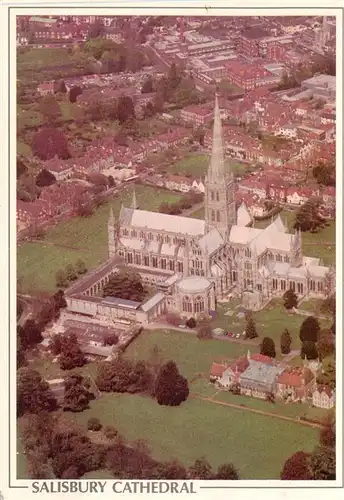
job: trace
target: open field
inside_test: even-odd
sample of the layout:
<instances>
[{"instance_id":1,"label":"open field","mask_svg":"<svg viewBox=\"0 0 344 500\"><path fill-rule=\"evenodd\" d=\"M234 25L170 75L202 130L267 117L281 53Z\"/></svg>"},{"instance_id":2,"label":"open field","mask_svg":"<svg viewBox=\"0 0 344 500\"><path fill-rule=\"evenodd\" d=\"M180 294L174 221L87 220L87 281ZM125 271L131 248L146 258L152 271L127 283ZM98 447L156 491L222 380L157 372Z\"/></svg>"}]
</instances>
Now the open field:
<instances>
[{"instance_id":1,"label":"open field","mask_svg":"<svg viewBox=\"0 0 344 500\"><path fill-rule=\"evenodd\" d=\"M194 178L203 178L207 171L209 164L210 159L210 155L204 154L190 154L185 158L176 163L169 168L169 172L173 174L188 175L192 176ZM232 160L226 160L226 166L229 171L230 168L239 176L244 174L248 167L246 165L236 162Z\"/></svg>"},{"instance_id":2,"label":"open field","mask_svg":"<svg viewBox=\"0 0 344 500\"><path fill-rule=\"evenodd\" d=\"M175 360L181 373L190 380L191 380L199 374L205 375L207 377L213 361L221 362L223 360L235 359L239 356L247 352L247 347L243 345L223 340L209 340L203 341L198 339L195 334L168 330L146 330L129 346L126 352L126 356L136 360L145 359L149 359L152 349L157 345L159 349L162 361ZM250 352L255 351L254 346Z\"/></svg>"},{"instance_id":3,"label":"open field","mask_svg":"<svg viewBox=\"0 0 344 500\"><path fill-rule=\"evenodd\" d=\"M75 217L61 223L47 232L44 239L40 242L27 242L18 247L17 260L18 276L22 292L39 291L52 291L56 290L55 281L55 273L70 263L73 264L80 258L84 260L88 268L93 268L107 259L107 222L109 215L110 207L112 207L115 217L119 214L121 203L129 207L132 199L132 190L129 190L120 197L114 198L96 209L93 215L87 218ZM178 194L139 185L135 187L137 202L141 208L157 212L162 201L175 202L182 197Z\"/></svg>"},{"instance_id":4,"label":"open field","mask_svg":"<svg viewBox=\"0 0 344 500\"><path fill-rule=\"evenodd\" d=\"M93 379L96 377L98 362L90 362L82 367L71 370L66 371L61 369L58 363L53 363L51 356L47 359L35 359L28 364L29 368L38 372L44 379L49 380L57 378L63 378L68 375L74 373L78 373L86 377L88 376Z\"/></svg>"},{"instance_id":5,"label":"open field","mask_svg":"<svg viewBox=\"0 0 344 500\"><path fill-rule=\"evenodd\" d=\"M107 394L98 400L91 402L91 408L79 414L71 414L71 417L84 426L89 418L95 416L100 418L103 425L114 425L125 438L131 441L139 438L146 440L154 457L161 460L177 458L189 467L195 459L205 456L214 467L231 460L239 470L242 479L277 479L285 461L291 454L300 449L308 451L312 450L317 440L317 430L251 413L246 411L223 407L210 402L190 399L179 407L166 407L160 406L150 398L133 395Z\"/></svg>"}]
</instances>

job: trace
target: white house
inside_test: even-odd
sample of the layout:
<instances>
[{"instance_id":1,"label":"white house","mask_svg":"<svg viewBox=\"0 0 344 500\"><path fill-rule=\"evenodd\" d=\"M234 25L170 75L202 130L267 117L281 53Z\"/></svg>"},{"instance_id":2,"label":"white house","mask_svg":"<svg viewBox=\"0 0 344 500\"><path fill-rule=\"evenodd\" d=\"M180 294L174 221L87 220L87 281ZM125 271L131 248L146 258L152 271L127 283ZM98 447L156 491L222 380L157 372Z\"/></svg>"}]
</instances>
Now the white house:
<instances>
[{"instance_id":1,"label":"white house","mask_svg":"<svg viewBox=\"0 0 344 500\"><path fill-rule=\"evenodd\" d=\"M327 409L333 408L333 407L335 403L335 391L330 388L331 387L325 386L317 386L317 387L313 394L312 398L312 402L315 407L317 407Z\"/></svg>"}]
</instances>

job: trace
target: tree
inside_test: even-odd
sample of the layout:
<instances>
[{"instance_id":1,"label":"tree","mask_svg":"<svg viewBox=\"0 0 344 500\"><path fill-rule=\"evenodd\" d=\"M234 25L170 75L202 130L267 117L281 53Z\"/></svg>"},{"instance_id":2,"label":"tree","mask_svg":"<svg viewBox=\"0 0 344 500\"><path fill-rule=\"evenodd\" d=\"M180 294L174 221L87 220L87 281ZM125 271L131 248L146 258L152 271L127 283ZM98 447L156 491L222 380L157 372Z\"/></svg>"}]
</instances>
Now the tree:
<instances>
[{"instance_id":1,"label":"tree","mask_svg":"<svg viewBox=\"0 0 344 500\"><path fill-rule=\"evenodd\" d=\"M111 175L108 176L108 181L109 187L114 187L116 184L113 176Z\"/></svg>"},{"instance_id":2,"label":"tree","mask_svg":"<svg viewBox=\"0 0 344 500\"><path fill-rule=\"evenodd\" d=\"M303 342L307 341L315 343L318 341L320 332L320 328L319 321L314 316L310 316L305 319L301 325L300 329L300 333L299 335L301 342Z\"/></svg>"},{"instance_id":3,"label":"tree","mask_svg":"<svg viewBox=\"0 0 344 500\"><path fill-rule=\"evenodd\" d=\"M146 295L146 291L142 283L141 277L139 274L124 270L125 271L120 271L114 275L110 277L109 282L105 286L103 290L103 297L111 296L134 301L142 302Z\"/></svg>"},{"instance_id":4,"label":"tree","mask_svg":"<svg viewBox=\"0 0 344 500\"><path fill-rule=\"evenodd\" d=\"M325 220L319 213L320 203L317 199L310 199L301 206L296 215L294 226L295 229L299 229L304 232L309 231L313 233L317 231L319 228L323 227Z\"/></svg>"},{"instance_id":5,"label":"tree","mask_svg":"<svg viewBox=\"0 0 344 500\"><path fill-rule=\"evenodd\" d=\"M133 101L130 96L121 96L118 101L117 116L120 123L121 124L122 124L129 120L129 118L135 118L135 113Z\"/></svg>"},{"instance_id":6,"label":"tree","mask_svg":"<svg viewBox=\"0 0 344 500\"><path fill-rule=\"evenodd\" d=\"M291 336L288 330L286 329L282 332L281 337L280 343L281 349L281 353L285 355L285 354L289 354L291 350L291 346L292 342Z\"/></svg>"},{"instance_id":7,"label":"tree","mask_svg":"<svg viewBox=\"0 0 344 500\"><path fill-rule=\"evenodd\" d=\"M85 354L81 350L78 341L77 336L72 333L67 335L61 335L60 338L61 343L60 360L59 358L61 370L70 370L74 368L84 366L86 362Z\"/></svg>"},{"instance_id":8,"label":"tree","mask_svg":"<svg viewBox=\"0 0 344 500\"><path fill-rule=\"evenodd\" d=\"M143 361L133 362L127 359L119 357L110 361L99 364L95 382L99 390L106 392L132 393L149 392L151 387L151 374Z\"/></svg>"},{"instance_id":9,"label":"tree","mask_svg":"<svg viewBox=\"0 0 344 500\"><path fill-rule=\"evenodd\" d=\"M69 95L69 100L71 103L75 103L77 101L77 97L83 93L82 88L78 86L74 86L70 88Z\"/></svg>"},{"instance_id":10,"label":"tree","mask_svg":"<svg viewBox=\"0 0 344 500\"><path fill-rule=\"evenodd\" d=\"M118 433L117 429L115 427L111 426L106 426L105 428L104 426L103 432L105 436L108 440L113 440L117 437Z\"/></svg>"},{"instance_id":11,"label":"tree","mask_svg":"<svg viewBox=\"0 0 344 500\"><path fill-rule=\"evenodd\" d=\"M173 461L160 463L156 466L152 472L151 477L152 479L169 480L176 480L187 479L188 475L186 468L177 460L171 460Z\"/></svg>"},{"instance_id":12,"label":"tree","mask_svg":"<svg viewBox=\"0 0 344 500\"><path fill-rule=\"evenodd\" d=\"M153 107L156 112L163 112L164 108L164 98L163 93L158 91L155 96L153 103Z\"/></svg>"},{"instance_id":13,"label":"tree","mask_svg":"<svg viewBox=\"0 0 344 500\"><path fill-rule=\"evenodd\" d=\"M314 342L308 341L304 341L303 343L302 341L301 352L300 354L302 359L313 360L318 359L318 354L317 350L316 345Z\"/></svg>"},{"instance_id":14,"label":"tree","mask_svg":"<svg viewBox=\"0 0 344 500\"><path fill-rule=\"evenodd\" d=\"M291 456L285 463L283 469L281 473L281 480L312 480L313 476L311 466L311 454L302 451L298 451Z\"/></svg>"},{"instance_id":15,"label":"tree","mask_svg":"<svg viewBox=\"0 0 344 500\"><path fill-rule=\"evenodd\" d=\"M335 345L334 336L331 330L324 329L320 331L319 339L317 343L316 342L317 351L319 355L319 360L321 361L325 358L335 353Z\"/></svg>"},{"instance_id":16,"label":"tree","mask_svg":"<svg viewBox=\"0 0 344 500\"><path fill-rule=\"evenodd\" d=\"M79 412L83 411L89 407L89 400L94 399L94 395L88 390L84 383L84 377L78 374L72 374L65 379L65 391L63 405L63 411Z\"/></svg>"},{"instance_id":17,"label":"tree","mask_svg":"<svg viewBox=\"0 0 344 500\"><path fill-rule=\"evenodd\" d=\"M336 480L336 458L335 449L327 447L321 446L317 446L313 452L311 456L311 467L313 474L313 479L318 480Z\"/></svg>"},{"instance_id":18,"label":"tree","mask_svg":"<svg viewBox=\"0 0 344 500\"><path fill-rule=\"evenodd\" d=\"M201 340L205 340L212 339L213 336L211 327L210 323L206 321L202 321L198 326L197 333L197 338Z\"/></svg>"},{"instance_id":19,"label":"tree","mask_svg":"<svg viewBox=\"0 0 344 500\"><path fill-rule=\"evenodd\" d=\"M178 406L188 398L189 392L188 381L180 374L176 365L173 361L167 361L160 369L155 382L154 395L160 405L173 406Z\"/></svg>"},{"instance_id":20,"label":"tree","mask_svg":"<svg viewBox=\"0 0 344 500\"><path fill-rule=\"evenodd\" d=\"M180 82L181 78L180 72L175 63L173 62L170 67L168 72L167 79L167 84L169 89L174 90L176 89Z\"/></svg>"},{"instance_id":21,"label":"tree","mask_svg":"<svg viewBox=\"0 0 344 500\"><path fill-rule=\"evenodd\" d=\"M54 91L57 93L61 93L66 94L67 92L67 88L64 80L62 79L61 79L54 82Z\"/></svg>"},{"instance_id":22,"label":"tree","mask_svg":"<svg viewBox=\"0 0 344 500\"><path fill-rule=\"evenodd\" d=\"M314 177L317 181L320 184L326 186L335 186L336 180L335 164L334 162L329 164L319 163L313 168L312 173Z\"/></svg>"},{"instance_id":23,"label":"tree","mask_svg":"<svg viewBox=\"0 0 344 500\"><path fill-rule=\"evenodd\" d=\"M245 331L246 333L245 335L247 339L253 339L258 337L258 333L257 332L255 323L252 315L249 315L249 316L247 320Z\"/></svg>"},{"instance_id":24,"label":"tree","mask_svg":"<svg viewBox=\"0 0 344 500\"><path fill-rule=\"evenodd\" d=\"M52 124L56 122L58 117L60 116L61 112L59 104L56 99L53 95L49 94L49 95L44 96L41 100L39 104L39 109L41 113L45 118L48 123Z\"/></svg>"},{"instance_id":25,"label":"tree","mask_svg":"<svg viewBox=\"0 0 344 500\"><path fill-rule=\"evenodd\" d=\"M32 319L27 319L22 328L19 330L19 334L22 348L26 349L34 346L43 341L42 333L42 329L36 321Z\"/></svg>"},{"instance_id":26,"label":"tree","mask_svg":"<svg viewBox=\"0 0 344 500\"><path fill-rule=\"evenodd\" d=\"M56 156L62 159L67 159L70 157L67 140L64 134L60 130L50 127L44 127L37 132L34 136L32 142L32 152L42 160L48 160Z\"/></svg>"},{"instance_id":27,"label":"tree","mask_svg":"<svg viewBox=\"0 0 344 500\"><path fill-rule=\"evenodd\" d=\"M322 371L317 377L317 383L320 385L325 385L331 388L331 389L335 389L336 385L336 362L335 358L326 358L323 363L322 366Z\"/></svg>"},{"instance_id":28,"label":"tree","mask_svg":"<svg viewBox=\"0 0 344 500\"><path fill-rule=\"evenodd\" d=\"M274 358L276 357L276 352L274 340L269 337L264 337L262 342L260 346L260 354Z\"/></svg>"},{"instance_id":29,"label":"tree","mask_svg":"<svg viewBox=\"0 0 344 500\"><path fill-rule=\"evenodd\" d=\"M235 395L240 395L241 393L241 387L239 382L235 382L231 384L229 389L232 394Z\"/></svg>"},{"instance_id":30,"label":"tree","mask_svg":"<svg viewBox=\"0 0 344 500\"><path fill-rule=\"evenodd\" d=\"M327 447L335 449L336 445L336 427L335 412L331 410L331 413L325 418L323 422L323 426L320 430L319 441L321 446Z\"/></svg>"},{"instance_id":31,"label":"tree","mask_svg":"<svg viewBox=\"0 0 344 500\"><path fill-rule=\"evenodd\" d=\"M38 372L28 368L24 367L18 370L17 375L17 415L21 416L25 413L39 413L43 411L53 411L56 407L56 401L53 396L48 383L44 381Z\"/></svg>"},{"instance_id":32,"label":"tree","mask_svg":"<svg viewBox=\"0 0 344 500\"><path fill-rule=\"evenodd\" d=\"M232 463L228 463L219 466L216 474L215 479L222 480L238 480L239 476L238 472Z\"/></svg>"},{"instance_id":33,"label":"tree","mask_svg":"<svg viewBox=\"0 0 344 500\"><path fill-rule=\"evenodd\" d=\"M214 476L211 465L209 463L204 457L201 458L196 460L193 466L189 467L188 471L188 475L191 479L196 480L209 480L214 479Z\"/></svg>"},{"instance_id":34,"label":"tree","mask_svg":"<svg viewBox=\"0 0 344 500\"><path fill-rule=\"evenodd\" d=\"M54 175L49 171L45 169L42 169L38 174L36 177L36 185L40 187L50 186L56 182L56 179Z\"/></svg>"},{"instance_id":35,"label":"tree","mask_svg":"<svg viewBox=\"0 0 344 500\"><path fill-rule=\"evenodd\" d=\"M90 417L87 423L87 426L88 430L94 431L98 431L101 430L102 426L98 418L94 417Z\"/></svg>"},{"instance_id":36,"label":"tree","mask_svg":"<svg viewBox=\"0 0 344 500\"><path fill-rule=\"evenodd\" d=\"M28 168L21 159L17 156L17 163L16 161L17 169L17 180L24 174L28 172Z\"/></svg>"},{"instance_id":37,"label":"tree","mask_svg":"<svg viewBox=\"0 0 344 500\"><path fill-rule=\"evenodd\" d=\"M151 75L149 75L144 82L142 86L141 92L142 94L155 92L154 91L154 86L153 79Z\"/></svg>"},{"instance_id":38,"label":"tree","mask_svg":"<svg viewBox=\"0 0 344 500\"><path fill-rule=\"evenodd\" d=\"M297 308L298 302L296 293L291 289L289 289L283 294L284 306L287 310L289 310L295 308Z\"/></svg>"},{"instance_id":39,"label":"tree","mask_svg":"<svg viewBox=\"0 0 344 500\"><path fill-rule=\"evenodd\" d=\"M77 277L77 273L73 265L72 264L68 264L65 271L66 279L69 281L74 281Z\"/></svg>"},{"instance_id":40,"label":"tree","mask_svg":"<svg viewBox=\"0 0 344 500\"><path fill-rule=\"evenodd\" d=\"M117 334L115 333L111 334L110 334L105 337L103 343L104 341L104 346L112 346L117 344L119 340L119 338Z\"/></svg>"},{"instance_id":41,"label":"tree","mask_svg":"<svg viewBox=\"0 0 344 500\"><path fill-rule=\"evenodd\" d=\"M78 259L75 265L75 270L78 275L86 274L87 270L86 266L83 260L79 259Z\"/></svg>"}]
</instances>

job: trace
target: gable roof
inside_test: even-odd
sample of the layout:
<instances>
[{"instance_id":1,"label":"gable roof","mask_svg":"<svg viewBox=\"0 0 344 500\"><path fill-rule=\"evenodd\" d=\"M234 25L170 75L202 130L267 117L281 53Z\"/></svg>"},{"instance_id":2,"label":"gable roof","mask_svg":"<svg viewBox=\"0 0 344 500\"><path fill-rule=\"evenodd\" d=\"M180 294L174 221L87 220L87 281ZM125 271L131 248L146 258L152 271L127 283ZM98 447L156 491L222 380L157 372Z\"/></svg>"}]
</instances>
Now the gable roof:
<instances>
[{"instance_id":1,"label":"gable roof","mask_svg":"<svg viewBox=\"0 0 344 500\"><path fill-rule=\"evenodd\" d=\"M199 246L204 252L208 252L209 256L210 255L215 251L219 249L224 243L224 241L222 237L217 228L214 228L208 233L203 236L199 241Z\"/></svg>"},{"instance_id":2,"label":"gable roof","mask_svg":"<svg viewBox=\"0 0 344 500\"><path fill-rule=\"evenodd\" d=\"M192 236L203 236L205 231L205 221L203 220L179 216L141 210L136 210L129 208L122 207L120 213L119 218L120 224L128 226L146 228L155 231L164 231L177 234L186 234Z\"/></svg>"},{"instance_id":3,"label":"gable roof","mask_svg":"<svg viewBox=\"0 0 344 500\"><path fill-rule=\"evenodd\" d=\"M210 375L214 376L218 376L221 377L224 372L227 368L227 367L225 364L213 363L210 371Z\"/></svg>"},{"instance_id":4,"label":"gable roof","mask_svg":"<svg viewBox=\"0 0 344 500\"><path fill-rule=\"evenodd\" d=\"M237 225L240 226L246 226L251 223L253 219L252 218L248 209L244 201L240 204L240 205L237 211Z\"/></svg>"}]
</instances>

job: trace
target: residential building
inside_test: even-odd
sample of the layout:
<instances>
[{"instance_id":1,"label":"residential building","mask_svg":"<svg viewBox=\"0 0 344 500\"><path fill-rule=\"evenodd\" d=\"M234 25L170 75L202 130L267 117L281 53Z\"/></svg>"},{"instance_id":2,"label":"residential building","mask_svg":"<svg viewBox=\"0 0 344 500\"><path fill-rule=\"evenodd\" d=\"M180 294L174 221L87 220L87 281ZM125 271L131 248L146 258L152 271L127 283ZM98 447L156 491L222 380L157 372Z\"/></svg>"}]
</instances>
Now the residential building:
<instances>
[{"instance_id":1,"label":"residential building","mask_svg":"<svg viewBox=\"0 0 344 500\"><path fill-rule=\"evenodd\" d=\"M328 386L323 385L323 386L318 385L313 393L312 400L313 406L325 409L330 409L334 407L335 403L335 391Z\"/></svg>"}]
</instances>

